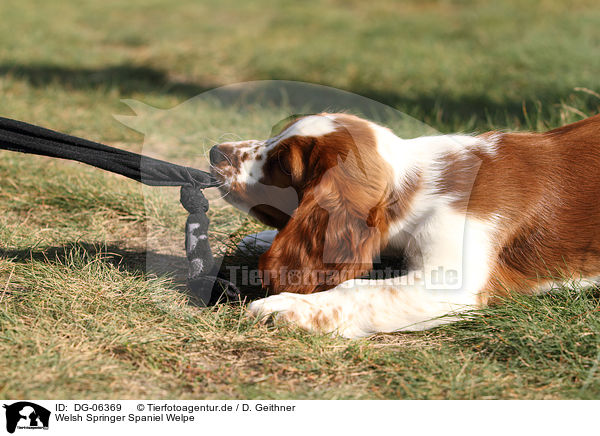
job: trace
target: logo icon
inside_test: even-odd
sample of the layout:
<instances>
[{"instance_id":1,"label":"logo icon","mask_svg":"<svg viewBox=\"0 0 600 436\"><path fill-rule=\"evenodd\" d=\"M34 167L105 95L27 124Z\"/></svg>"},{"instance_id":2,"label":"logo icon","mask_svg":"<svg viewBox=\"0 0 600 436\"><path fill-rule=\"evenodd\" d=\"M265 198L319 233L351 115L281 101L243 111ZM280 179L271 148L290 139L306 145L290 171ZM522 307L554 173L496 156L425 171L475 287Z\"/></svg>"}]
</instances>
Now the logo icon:
<instances>
[{"instance_id":1,"label":"logo icon","mask_svg":"<svg viewBox=\"0 0 600 436\"><path fill-rule=\"evenodd\" d=\"M34 403L22 401L14 403L11 405L2 405L6 410L6 428L9 433L14 433L16 429L48 429L51 412L45 408Z\"/></svg>"}]
</instances>

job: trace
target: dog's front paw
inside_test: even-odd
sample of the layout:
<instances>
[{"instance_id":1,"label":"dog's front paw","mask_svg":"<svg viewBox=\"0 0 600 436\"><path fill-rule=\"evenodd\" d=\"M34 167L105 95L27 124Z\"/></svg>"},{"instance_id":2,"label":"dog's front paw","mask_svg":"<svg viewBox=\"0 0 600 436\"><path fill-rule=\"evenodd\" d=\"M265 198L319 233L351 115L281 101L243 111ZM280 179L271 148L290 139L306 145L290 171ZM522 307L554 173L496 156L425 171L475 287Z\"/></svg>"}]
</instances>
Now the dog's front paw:
<instances>
[{"instance_id":1,"label":"dog's front paw","mask_svg":"<svg viewBox=\"0 0 600 436\"><path fill-rule=\"evenodd\" d=\"M306 300L308 296L290 293L283 293L252 302L248 307L249 314L257 319L266 320L281 321L295 325L310 331L323 332L336 332L339 326L339 322L341 317L339 308L322 308Z\"/></svg>"},{"instance_id":2,"label":"dog's front paw","mask_svg":"<svg viewBox=\"0 0 600 436\"><path fill-rule=\"evenodd\" d=\"M248 310L249 314L254 317L261 320L280 320L288 322L293 322L300 318L304 318L310 311L310 304L303 300L299 294L284 293L272 296L249 303Z\"/></svg>"}]
</instances>

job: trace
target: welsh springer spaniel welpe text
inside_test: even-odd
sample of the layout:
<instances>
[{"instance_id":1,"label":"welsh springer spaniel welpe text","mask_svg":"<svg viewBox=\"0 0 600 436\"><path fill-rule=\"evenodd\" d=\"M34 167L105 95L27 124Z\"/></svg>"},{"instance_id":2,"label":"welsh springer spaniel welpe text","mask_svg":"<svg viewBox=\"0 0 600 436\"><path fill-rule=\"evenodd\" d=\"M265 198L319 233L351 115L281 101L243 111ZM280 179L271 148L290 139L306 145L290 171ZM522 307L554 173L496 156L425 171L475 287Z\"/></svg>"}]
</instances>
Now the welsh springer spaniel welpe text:
<instances>
[{"instance_id":1,"label":"welsh springer spaniel welpe text","mask_svg":"<svg viewBox=\"0 0 600 436\"><path fill-rule=\"evenodd\" d=\"M279 231L259 262L262 284L274 295L252 302L247 309L255 316L271 315L310 330L335 333L347 337L359 337L381 332L425 329L456 319L456 313L482 306L510 292L533 293L550 289L559 283L589 283L600 274L600 115L544 133L512 133L490 132L479 135L444 135L402 140L387 128L352 115L324 113L301 117L270 139L222 143L210 150L212 173L221 181L226 200ZM373 268L373 260L383 253L408 260L408 271L401 275L377 280L360 278Z\"/></svg>"}]
</instances>

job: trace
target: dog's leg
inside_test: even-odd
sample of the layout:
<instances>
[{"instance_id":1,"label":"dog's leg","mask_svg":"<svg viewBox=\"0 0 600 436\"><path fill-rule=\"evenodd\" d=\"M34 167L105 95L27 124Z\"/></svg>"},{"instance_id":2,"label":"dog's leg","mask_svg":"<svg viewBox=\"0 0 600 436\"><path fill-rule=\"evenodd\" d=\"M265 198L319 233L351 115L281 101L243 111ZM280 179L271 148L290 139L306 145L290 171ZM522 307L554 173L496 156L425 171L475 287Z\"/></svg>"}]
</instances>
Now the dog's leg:
<instances>
[{"instance_id":1,"label":"dog's leg","mask_svg":"<svg viewBox=\"0 0 600 436\"><path fill-rule=\"evenodd\" d=\"M292 323L311 331L329 332L350 338L362 337L381 332L424 330L454 320L453 318L444 316L471 308L475 301L471 298L458 299L434 294L420 286L411 286L355 283L350 280L328 291L305 295L301 294L284 293L253 302L249 306L250 314L259 317L272 315L277 319Z\"/></svg>"},{"instance_id":2,"label":"dog's leg","mask_svg":"<svg viewBox=\"0 0 600 436\"><path fill-rule=\"evenodd\" d=\"M329 332L351 338L366 336L379 332L422 330L455 320L451 315L476 307L478 294L488 280L491 252L491 228L485 223L472 221L465 227L465 218L445 216L444 226L430 225L427 235L421 235L420 240L424 245L424 267L422 271L414 271L407 276L383 280L352 280L345 282L330 290L307 295L284 293L253 302L248 307L251 314L258 317L273 315L277 319L287 321L312 331Z\"/></svg>"}]
</instances>

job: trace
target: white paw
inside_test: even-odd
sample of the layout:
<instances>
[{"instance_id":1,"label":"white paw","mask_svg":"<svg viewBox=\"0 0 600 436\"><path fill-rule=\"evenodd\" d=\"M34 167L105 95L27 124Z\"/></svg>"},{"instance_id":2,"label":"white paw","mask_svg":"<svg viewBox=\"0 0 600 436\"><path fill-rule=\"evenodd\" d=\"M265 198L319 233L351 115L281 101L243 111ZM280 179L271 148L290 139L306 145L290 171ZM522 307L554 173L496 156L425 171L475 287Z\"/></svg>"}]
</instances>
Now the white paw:
<instances>
[{"instance_id":1,"label":"white paw","mask_svg":"<svg viewBox=\"0 0 600 436\"><path fill-rule=\"evenodd\" d=\"M252 302L248 307L250 315L259 319L272 319L277 321L281 321L293 324L310 331L327 332L336 332L340 325L341 315L341 310L337 307L324 307L313 304L306 300L308 296L289 293L283 293Z\"/></svg>"}]
</instances>

